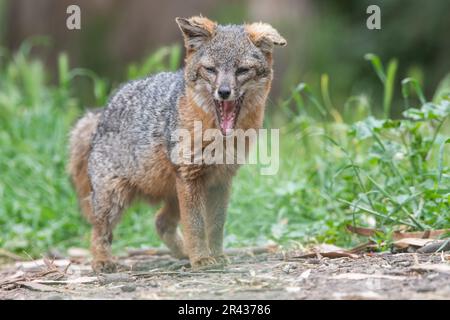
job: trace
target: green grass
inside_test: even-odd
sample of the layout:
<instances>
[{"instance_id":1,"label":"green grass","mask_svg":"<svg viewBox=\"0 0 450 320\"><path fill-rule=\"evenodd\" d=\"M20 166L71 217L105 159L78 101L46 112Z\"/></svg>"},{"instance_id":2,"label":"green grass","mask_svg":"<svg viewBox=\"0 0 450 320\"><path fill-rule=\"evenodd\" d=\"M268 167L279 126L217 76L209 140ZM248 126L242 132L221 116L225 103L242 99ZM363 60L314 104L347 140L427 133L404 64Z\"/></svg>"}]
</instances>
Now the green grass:
<instances>
[{"instance_id":1,"label":"green grass","mask_svg":"<svg viewBox=\"0 0 450 320\"><path fill-rule=\"evenodd\" d=\"M450 168L449 145L450 83L449 78L443 80L431 102L425 98L417 81L410 79L396 82L397 61L391 60L386 71L376 55L366 55L374 67L384 89L382 106L371 106L371 99L364 95L350 97L344 106L333 105L330 92L333 82L326 74L321 77L320 98L314 95L310 85L300 84L293 89L290 97L272 107L284 118L280 131L280 172L274 176L261 176L258 165L243 166L234 182L225 239L227 246L266 244L269 240L286 245L325 241L348 247L362 240L345 232L345 225L375 226L386 232L379 240L390 240L391 231L404 225L412 230L450 228ZM41 61L30 59L29 44L25 43L21 50L12 55L0 50L0 247L13 251L38 256L53 248L64 250L72 246L88 247L90 228L80 215L75 194L66 172L68 132L75 121L84 111L80 92L74 89L77 78L88 79L96 105L104 105L111 89L108 82L86 69L70 69L67 56L63 54L58 60L58 80L56 85L50 84L49 75ZM154 231L153 216L157 208L136 203L125 215L115 234L114 248L119 251L127 247L156 246L161 244ZM178 68L180 57L179 47L161 49L140 64L133 64L126 69L127 78L134 78L160 70ZM401 92L405 98L404 105L392 105L393 95ZM404 110L402 119L392 120L389 116L393 108ZM265 125L275 127L270 112Z\"/></svg>"}]
</instances>

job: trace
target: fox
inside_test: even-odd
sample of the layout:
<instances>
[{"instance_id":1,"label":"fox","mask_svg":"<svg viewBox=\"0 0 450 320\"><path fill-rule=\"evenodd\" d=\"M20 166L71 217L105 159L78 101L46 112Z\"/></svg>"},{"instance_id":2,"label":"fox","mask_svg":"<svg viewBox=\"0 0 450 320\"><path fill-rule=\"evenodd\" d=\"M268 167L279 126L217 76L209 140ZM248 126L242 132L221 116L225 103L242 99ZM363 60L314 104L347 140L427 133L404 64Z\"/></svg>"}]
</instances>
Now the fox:
<instances>
[{"instance_id":1,"label":"fox","mask_svg":"<svg viewBox=\"0 0 450 320\"><path fill-rule=\"evenodd\" d=\"M91 239L92 267L95 272L115 272L118 265L111 253L113 232L126 208L137 198L143 199L152 204L163 203L155 217L156 232L175 258L188 258L193 269L228 263L229 259L224 255L223 246L224 228L232 181L240 165L232 164L179 163L173 161L170 155L179 142L173 140L172 135L178 128L193 132L195 121L200 122L203 130L211 129L218 130L225 141L235 129L262 129L265 107L273 77L273 52L275 46L285 46L288 42L269 24L260 22L237 25L221 25L201 15L188 18L175 18L184 40L185 52L184 67L174 72L163 72L125 83L110 96L106 107L87 112L76 123L70 133L68 171L76 191L81 210L92 227ZM202 149L207 145L207 141L202 141Z\"/></svg>"}]
</instances>

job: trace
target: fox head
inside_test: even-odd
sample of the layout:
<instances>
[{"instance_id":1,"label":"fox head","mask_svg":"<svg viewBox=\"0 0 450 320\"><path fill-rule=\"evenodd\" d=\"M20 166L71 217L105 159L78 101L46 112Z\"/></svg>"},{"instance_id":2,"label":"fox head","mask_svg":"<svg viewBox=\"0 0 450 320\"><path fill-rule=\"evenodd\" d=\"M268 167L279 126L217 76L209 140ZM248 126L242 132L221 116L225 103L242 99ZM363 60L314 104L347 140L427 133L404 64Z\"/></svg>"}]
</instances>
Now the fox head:
<instances>
[{"instance_id":1,"label":"fox head","mask_svg":"<svg viewBox=\"0 0 450 320\"><path fill-rule=\"evenodd\" d=\"M286 46L286 41L271 25L264 23L257 23L241 25L220 25L202 16L198 16L190 18L176 18L177 23L183 34L186 51L185 79L187 87L197 105L207 112L215 113L215 120L223 135L228 135L235 127L239 128L239 120L255 108L264 108L265 103L272 79L272 52L275 45Z\"/></svg>"}]
</instances>

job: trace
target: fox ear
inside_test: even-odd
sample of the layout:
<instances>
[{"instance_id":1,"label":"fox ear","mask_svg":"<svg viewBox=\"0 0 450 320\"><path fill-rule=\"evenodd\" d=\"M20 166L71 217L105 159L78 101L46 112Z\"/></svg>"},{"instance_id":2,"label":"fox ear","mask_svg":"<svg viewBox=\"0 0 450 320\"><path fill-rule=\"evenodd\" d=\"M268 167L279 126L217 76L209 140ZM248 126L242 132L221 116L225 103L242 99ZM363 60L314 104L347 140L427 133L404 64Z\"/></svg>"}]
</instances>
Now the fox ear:
<instances>
[{"instance_id":1,"label":"fox ear","mask_svg":"<svg viewBox=\"0 0 450 320\"><path fill-rule=\"evenodd\" d=\"M195 16L190 18L182 18L178 17L175 19L179 27L183 34L185 42L186 49L189 51L193 51L199 48L203 44L214 36L216 30L217 24L207 18L200 16Z\"/></svg>"},{"instance_id":2,"label":"fox ear","mask_svg":"<svg viewBox=\"0 0 450 320\"><path fill-rule=\"evenodd\" d=\"M264 52L271 53L273 50L274 45L285 46L288 42L278 33L279 32L270 25L266 23L258 22L259 23L246 24L244 27L251 41Z\"/></svg>"}]
</instances>

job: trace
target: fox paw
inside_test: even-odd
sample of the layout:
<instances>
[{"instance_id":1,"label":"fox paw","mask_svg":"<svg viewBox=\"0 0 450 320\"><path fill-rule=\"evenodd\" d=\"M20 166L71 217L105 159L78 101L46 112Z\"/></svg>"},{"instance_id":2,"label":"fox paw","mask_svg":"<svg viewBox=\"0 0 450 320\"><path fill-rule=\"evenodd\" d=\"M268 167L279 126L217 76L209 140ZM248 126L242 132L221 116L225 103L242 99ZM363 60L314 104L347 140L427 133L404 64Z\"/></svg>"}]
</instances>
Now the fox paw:
<instances>
[{"instance_id":1,"label":"fox paw","mask_svg":"<svg viewBox=\"0 0 450 320\"><path fill-rule=\"evenodd\" d=\"M218 255L214 257L219 264L226 265L231 263L230 259L224 254L220 254L222 255Z\"/></svg>"},{"instance_id":2,"label":"fox paw","mask_svg":"<svg viewBox=\"0 0 450 320\"><path fill-rule=\"evenodd\" d=\"M93 269L95 273L113 273L117 271L117 264L112 261L108 260L104 260L102 261L93 261L92 264L92 269Z\"/></svg>"},{"instance_id":3,"label":"fox paw","mask_svg":"<svg viewBox=\"0 0 450 320\"><path fill-rule=\"evenodd\" d=\"M206 257L202 257L195 260L191 262L191 265L193 269L204 269L218 264L217 260L213 257L210 256Z\"/></svg>"}]
</instances>

